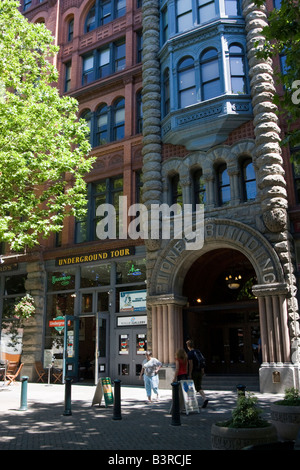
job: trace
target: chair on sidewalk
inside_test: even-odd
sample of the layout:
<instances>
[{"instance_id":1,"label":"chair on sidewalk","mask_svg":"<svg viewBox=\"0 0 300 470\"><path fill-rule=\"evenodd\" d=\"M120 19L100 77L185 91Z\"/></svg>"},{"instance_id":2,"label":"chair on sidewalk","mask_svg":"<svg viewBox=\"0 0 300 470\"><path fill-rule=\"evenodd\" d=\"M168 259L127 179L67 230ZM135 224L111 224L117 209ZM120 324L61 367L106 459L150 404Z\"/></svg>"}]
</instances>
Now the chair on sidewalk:
<instances>
[{"instance_id":1,"label":"chair on sidewalk","mask_svg":"<svg viewBox=\"0 0 300 470\"><path fill-rule=\"evenodd\" d=\"M53 373L52 371L53 375L54 379L55 379L53 383L58 383L56 382L62 383L62 373L63 373L62 369L58 369L53 367Z\"/></svg>"},{"instance_id":2,"label":"chair on sidewalk","mask_svg":"<svg viewBox=\"0 0 300 470\"><path fill-rule=\"evenodd\" d=\"M36 361L35 364L35 370L38 376L37 380L37 384L40 380L43 383L47 382L47 371L44 369L41 361Z\"/></svg>"},{"instance_id":3,"label":"chair on sidewalk","mask_svg":"<svg viewBox=\"0 0 300 470\"><path fill-rule=\"evenodd\" d=\"M6 380L8 381L7 385L11 385L10 384L15 382L15 381L18 377L22 369L24 364L22 362L18 367L17 363L12 363L10 362L7 369L6 376Z\"/></svg>"},{"instance_id":4,"label":"chair on sidewalk","mask_svg":"<svg viewBox=\"0 0 300 470\"><path fill-rule=\"evenodd\" d=\"M8 362L7 360L1 360L0 363L0 381L5 381L7 368Z\"/></svg>"}]
</instances>

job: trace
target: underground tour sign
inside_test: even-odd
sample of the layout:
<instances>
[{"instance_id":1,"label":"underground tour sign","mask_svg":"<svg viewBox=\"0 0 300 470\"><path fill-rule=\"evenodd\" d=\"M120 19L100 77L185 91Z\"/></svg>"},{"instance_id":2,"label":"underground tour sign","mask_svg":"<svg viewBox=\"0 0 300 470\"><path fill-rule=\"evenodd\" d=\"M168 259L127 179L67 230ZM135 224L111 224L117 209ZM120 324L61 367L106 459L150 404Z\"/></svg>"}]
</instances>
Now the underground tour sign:
<instances>
[{"instance_id":1,"label":"underground tour sign","mask_svg":"<svg viewBox=\"0 0 300 470\"><path fill-rule=\"evenodd\" d=\"M61 316L59 316L54 319L49 321L49 327L54 327L55 329L56 330L60 332L64 329L65 323L65 317ZM69 319L68 324L69 327L71 323Z\"/></svg>"}]
</instances>

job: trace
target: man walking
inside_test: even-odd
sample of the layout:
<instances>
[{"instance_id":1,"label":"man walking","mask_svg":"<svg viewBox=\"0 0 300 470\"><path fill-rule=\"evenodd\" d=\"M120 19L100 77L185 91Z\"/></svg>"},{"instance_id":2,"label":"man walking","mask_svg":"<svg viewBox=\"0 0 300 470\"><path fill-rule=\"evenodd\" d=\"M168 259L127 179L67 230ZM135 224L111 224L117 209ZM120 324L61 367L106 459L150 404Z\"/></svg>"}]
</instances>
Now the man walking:
<instances>
[{"instance_id":1,"label":"man walking","mask_svg":"<svg viewBox=\"0 0 300 470\"><path fill-rule=\"evenodd\" d=\"M200 351L194 348L194 344L192 340L188 340L186 343L188 350L188 374L190 378L194 381L195 389L200 394L204 401L203 400L202 408L206 408L208 401L204 392L202 389L202 378L204 374L204 364L205 366L204 358Z\"/></svg>"}]
</instances>

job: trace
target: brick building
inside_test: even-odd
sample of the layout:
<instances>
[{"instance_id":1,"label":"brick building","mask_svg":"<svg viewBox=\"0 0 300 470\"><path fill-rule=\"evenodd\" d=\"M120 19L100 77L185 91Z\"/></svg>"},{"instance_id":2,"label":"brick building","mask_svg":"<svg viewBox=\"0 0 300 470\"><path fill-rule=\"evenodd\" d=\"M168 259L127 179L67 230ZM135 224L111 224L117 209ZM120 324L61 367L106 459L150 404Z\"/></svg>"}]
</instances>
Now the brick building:
<instances>
[{"instance_id":1,"label":"brick building","mask_svg":"<svg viewBox=\"0 0 300 470\"><path fill-rule=\"evenodd\" d=\"M85 0L25 0L20 7L30 22L42 21L51 30L60 49L56 62L60 74L59 89L79 100L80 115L89 123L92 152L97 158L92 172L87 176L89 205L86 220L67 220L60 237L51 238L27 258L7 258L1 278L2 310L24 290L32 292L38 302L38 313L24 331L22 359L29 374L33 375L33 364L51 351L60 360L63 333L51 325L54 319L68 314L71 324L64 330L70 348L64 366L69 375L120 378L123 383L136 384L146 344L164 364L161 374L161 386L169 386L173 373L175 351L189 338L194 339L206 357L208 374L259 376L261 390L275 392L299 383L299 331L297 293L298 275L297 260L299 224L298 170L290 164L288 149L281 151L279 143L285 128L285 122L278 122L272 99L274 92L273 65L256 59L254 45L266 20L266 10L257 8L250 0L170 1L143 0L143 8L138 0L89 1ZM141 201L149 208L153 204L204 204L204 243L201 249L189 250L185 240L135 240L129 239L99 240L96 233L98 205L104 202L115 203L120 195L127 197L128 206ZM136 302L133 312L128 306L128 301ZM274 8L269 0L266 7Z\"/></svg>"}]
</instances>

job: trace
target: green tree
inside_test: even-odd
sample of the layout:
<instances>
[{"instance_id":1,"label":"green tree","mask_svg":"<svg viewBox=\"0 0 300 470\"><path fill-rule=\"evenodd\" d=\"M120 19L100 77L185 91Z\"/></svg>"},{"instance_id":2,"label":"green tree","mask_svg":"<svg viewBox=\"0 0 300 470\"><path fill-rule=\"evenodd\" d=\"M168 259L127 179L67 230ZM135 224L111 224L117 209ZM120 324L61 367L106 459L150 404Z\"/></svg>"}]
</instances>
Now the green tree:
<instances>
[{"instance_id":1,"label":"green tree","mask_svg":"<svg viewBox=\"0 0 300 470\"><path fill-rule=\"evenodd\" d=\"M278 80L283 86L283 94L275 94L275 101L279 108L287 125L288 130L286 135L282 142L283 145L289 145L292 149L300 146L300 130L299 126L300 112L300 7L299 0L281 0L280 8L276 8L271 11L268 18L268 26L264 27L263 34L265 38L265 42L258 53L259 56L266 59L280 55L283 66L282 70L274 70ZM296 152L293 157L299 161L300 156L299 152ZM256 5L262 5L264 0L255 0Z\"/></svg>"},{"instance_id":2,"label":"green tree","mask_svg":"<svg viewBox=\"0 0 300 470\"><path fill-rule=\"evenodd\" d=\"M57 232L62 229L64 218L70 214L80 218L84 214L86 206L86 187L84 176L90 170L93 161L89 156L90 146L87 139L88 129L84 120L78 120L78 104L75 99L60 95L56 86L58 73L51 60L58 51L50 31L42 24L31 24L18 10L19 2L14 0L2 0L0 4L0 242L7 242L11 248L16 251L37 245L42 237L46 238L52 232Z\"/></svg>"}]
</instances>

